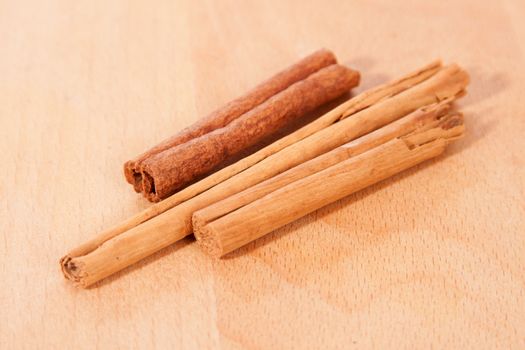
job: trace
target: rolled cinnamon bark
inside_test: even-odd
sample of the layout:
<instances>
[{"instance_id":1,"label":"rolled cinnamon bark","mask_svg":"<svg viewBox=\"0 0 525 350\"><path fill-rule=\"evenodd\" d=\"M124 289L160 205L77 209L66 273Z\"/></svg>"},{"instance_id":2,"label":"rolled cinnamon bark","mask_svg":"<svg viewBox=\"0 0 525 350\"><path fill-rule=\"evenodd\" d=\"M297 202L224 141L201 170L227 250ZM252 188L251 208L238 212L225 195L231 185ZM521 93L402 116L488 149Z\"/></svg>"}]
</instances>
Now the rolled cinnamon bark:
<instances>
[{"instance_id":1,"label":"rolled cinnamon bark","mask_svg":"<svg viewBox=\"0 0 525 350\"><path fill-rule=\"evenodd\" d=\"M198 242L211 256L220 257L276 229L326 205L389 177L421 162L441 154L450 142L462 136L464 130L462 114L450 113L437 120L424 120L424 124L408 135L398 137L354 157L347 153L347 159L324 168L325 157L317 158L303 164L323 169L273 191L261 197L255 196L255 200L240 207L217 218L208 215L205 208L193 214L194 230ZM268 186L273 187L271 183L262 183L258 186ZM355 147L354 143L342 147ZM216 202L214 206L219 206L224 203ZM205 222L207 216L211 221Z\"/></svg>"},{"instance_id":2,"label":"rolled cinnamon bark","mask_svg":"<svg viewBox=\"0 0 525 350\"><path fill-rule=\"evenodd\" d=\"M225 126L232 121L263 102L269 98L293 84L304 79L315 72L323 68L336 63L336 56L330 51L325 49L321 49L304 58L298 62L270 78L257 86L244 95L237 98L169 138L134 159L129 161L124 164L124 173L127 181L132 184L137 192L141 192L143 187L142 176L142 162L151 157L168 149L210 132L214 130Z\"/></svg>"},{"instance_id":3,"label":"rolled cinnamon bark","mask_svg":"<svg viewBox=\"0 0 525 350\"><path fill-rule=\"evenodd\" d=\"M437 125L446 125L445 120L452 119L445 115L450 112L452 98L448 98L440 102L423 107L403 117L372 132L334 149L315 158L300 164L290 169L237 193L225 198L193 213L193 229L198 242L202 244L205 249L210 248L205 245L209 240L200 238L200 233L206 231L199 228L204 225L228 214L291 183L321 171L329 167L381 145L397 137L404 136L418 129L433 128ZM212 249L210 249L210 255L216 255Z\"/></svg>"},{"instance_id":4,"label":"rolled cinnamon bark","mask_svg":"<svg viewBox=\"0 0 525 350\"><path fill-rule=\"evenodd\" d=\"M359 73L343 66L335 64L318 71L285 89L223 127L179 145L172 147L145 159L142 163L142 190L145 197L151 201L158 201L167 197L197 178L209 172L230 157L258 143L298 118L320 106L342 95L358 84L360 78Z\"/></svg>"}]
</instances>

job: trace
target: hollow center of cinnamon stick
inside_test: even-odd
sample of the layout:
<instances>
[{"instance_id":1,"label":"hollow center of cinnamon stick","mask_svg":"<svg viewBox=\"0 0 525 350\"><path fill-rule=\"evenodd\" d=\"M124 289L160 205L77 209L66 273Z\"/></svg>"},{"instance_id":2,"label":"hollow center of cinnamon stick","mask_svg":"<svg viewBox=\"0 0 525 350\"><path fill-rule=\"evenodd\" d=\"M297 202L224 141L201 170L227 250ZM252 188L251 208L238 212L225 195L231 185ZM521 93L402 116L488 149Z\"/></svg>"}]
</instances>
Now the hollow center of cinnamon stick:
<instances>
[{"instance_id":1,"label":"hollow center of cinnamon stick","mask_svg":"<svg viewBox=\"0 0 525 350\"><path fill-rule=\"evenodd\" d=\"M143 176L140 175L140 173L139 173L140 181L142 182L144 190L146 193L150 193L156 195L155 184L154 178L146 171L143 171Z\"/></svg>"}]
</instances>

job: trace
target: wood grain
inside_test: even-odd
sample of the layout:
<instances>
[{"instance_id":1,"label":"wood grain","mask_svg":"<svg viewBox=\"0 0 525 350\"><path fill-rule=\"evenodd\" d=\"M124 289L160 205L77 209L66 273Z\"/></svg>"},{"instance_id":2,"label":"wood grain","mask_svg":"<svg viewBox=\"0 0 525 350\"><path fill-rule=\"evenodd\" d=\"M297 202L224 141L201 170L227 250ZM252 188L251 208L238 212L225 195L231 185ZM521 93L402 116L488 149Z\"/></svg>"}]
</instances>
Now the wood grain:
<instances>
[{"instance_id":1,"label":"wood grain","mask_svg":"<svg viewBox=\"0 0 525 350\"><path fill-rule=\"evenodd\" d=\"M495 2L463 1L385 1L199 1L93 1L20 1L0 1L0 151L4 172L0 188L0 307L0 348L269 348L446 348L525 348L525 158L523 154L525 127L523 93L525 89L523 3L517 0ZM74 289L59 274L58 260L62 253L150 204L129 189L121 172L122 162L163 139L302 56L322 46L332 49L339 58L362 72L362 90L395 77L437 57L461 63L471 74L470 94L459 103L466 116L467 137L452 146L446 155L324 208L261 239L220 261L211 260L188 238L88 290Z\"/></svg>"}]
</instances>

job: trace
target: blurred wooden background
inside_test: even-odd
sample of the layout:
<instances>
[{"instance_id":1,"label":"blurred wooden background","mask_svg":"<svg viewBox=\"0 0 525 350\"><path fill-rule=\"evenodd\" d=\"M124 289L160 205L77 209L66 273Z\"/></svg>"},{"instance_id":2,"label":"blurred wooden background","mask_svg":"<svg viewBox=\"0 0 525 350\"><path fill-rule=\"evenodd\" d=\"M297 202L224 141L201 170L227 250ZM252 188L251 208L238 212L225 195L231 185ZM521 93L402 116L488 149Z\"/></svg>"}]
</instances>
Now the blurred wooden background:
<instances>
[{"instance_id":1,"label":"blurred wooden background","mask_svg":"<svg viewBox=\"0 0 525 350\"><path fill-rule=\"evenodd\" d=\"M19 1L0 0L0 151L3 173L0 185L0 348L92 349L97 348L238 348L261 349L319 348L525 348L525 115L525 24L523 0L487 1L327 1ZM57 259L71 247L149 205L131 190L122 175L122 163L297 59L322 46L333 50L342 61L362 72L362 84L357 92L401 75L437 57L462 64L472 75L469 95L458 103L465 113L468 135L443 156L327 207L273 233L221 261L209 260L189 238L110 278L89 290L78 290L62 279Z\"/></svg>"}]
</instances>

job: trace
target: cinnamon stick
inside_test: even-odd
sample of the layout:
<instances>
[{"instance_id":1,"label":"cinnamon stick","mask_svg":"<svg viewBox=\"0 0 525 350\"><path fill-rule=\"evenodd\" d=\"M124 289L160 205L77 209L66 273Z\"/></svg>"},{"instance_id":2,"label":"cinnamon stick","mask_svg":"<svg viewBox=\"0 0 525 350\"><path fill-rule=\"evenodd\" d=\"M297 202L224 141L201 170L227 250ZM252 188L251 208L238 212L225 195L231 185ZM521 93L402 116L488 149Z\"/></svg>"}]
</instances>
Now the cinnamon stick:
<instances>
[{"instance_id":1,"label":"cinnamon stick","mask_svg":"<svg viewBox=\"0 0 525 350\"><path fill-rule=\"evenodd\" d=\"M207 244L209 240L205 239L200 239L199 234L206 231L198 227L228 214L278 189L298 180L323 170L344 160L348 159L380 145L394 138L405 135L418 129L435 127L449 111L451 107L451 98L444 101L421 108L398 120L313 159L290 169L213 204L193 214L193 227L195 235L204 248L210 250L211 255L217 255Z\"/></svg>"},{"instance_id":2,"label":"cinnamon stick","mask_svg":"<svg viewBox=\"0 0 525 350\"><path fill-rule=\"evenodd\" d=\"M248 203L241 203L240 207L233 205L229 199L215 203L212 209L205 208L194 213L193 218L196 237L201 246L212 256L220 257L278 228L326 205L398 173L423 161L437 156L443 152L447 144L463 134L463 120L461 115L453 113L437 120L424 120L424 124L408 135L398 137L352 158L344 148L359 149L361 145L351 143L342 147L341 151L332 154L340 154L350 159L344 160L275 190L273 184L260 184L260 191L265 192L264 186L269 186L270 192L262 197L254 196L255 200ZM319 157L303 165L322 168L327 157ZM228 211L217 217L221 204L229 205Z\"/></svg>"},{"instance_id":3,"label":"cinnamon stick","mask_svg":"<svg viewBox=\"0 0 525 350\"><path fill-rule=\"evenodd\" d=\"M420 107L440 99L455 98L461 94L468 82L468 76L462 70L455 66L442 69L439 63L435 63L394 82L371 90L355 97L313 122L256 153L212 175L142 212L69 252L60 262L65 276L83 286L87 286L175 242L192 232L191 215L195 211L234 194L280 173L300 163L310 159L405 115L396 111L396 106L407 113ZM351 113L347 111L353 111L353 115L343 120L339 119ZM367 112L373 107L380 106L371 113ZM320 138L315 135L322 132L324 137ZM328 128L332 131L324 133Z\"/></svg>"},{"instance_id":4,"label":"cinnamon stick","mask_svg":"<svg viewBox=\"0 0 525 350\"><path fill-rule=\"evenodd\" d=\"M335 64L317 71L303 80L295 83L239 117L224 127L216 130L152 156L142 161L143 187L143 194L151 201L158 201L170 195L196 178L207 173L232 156L247 148L256 144L279 130L293 121L320 106L340 96L358 84L360 76L357 72L340 65Z\"/></svg>"},{"instance_id":5,"label":"cinnamon stick","mask_svg":"<svg viewBox=\"0 0 525 350\"><path fill-rule=\"evenodd\" d=\"M245 113L291 85L304 79L315 72L330 65L337 63L335 55L331 51L322 49L315 52L260 84L242 96L237 98L211 113L190 126L182 130L173 136L160 143L134 159L129 161L124 164L124 172L126 180L134 186L135 191L140 192L143 190L143 183L142 162L151 157L166 150L225 126L229 123Z\"/></svg>"}]
</instances>

